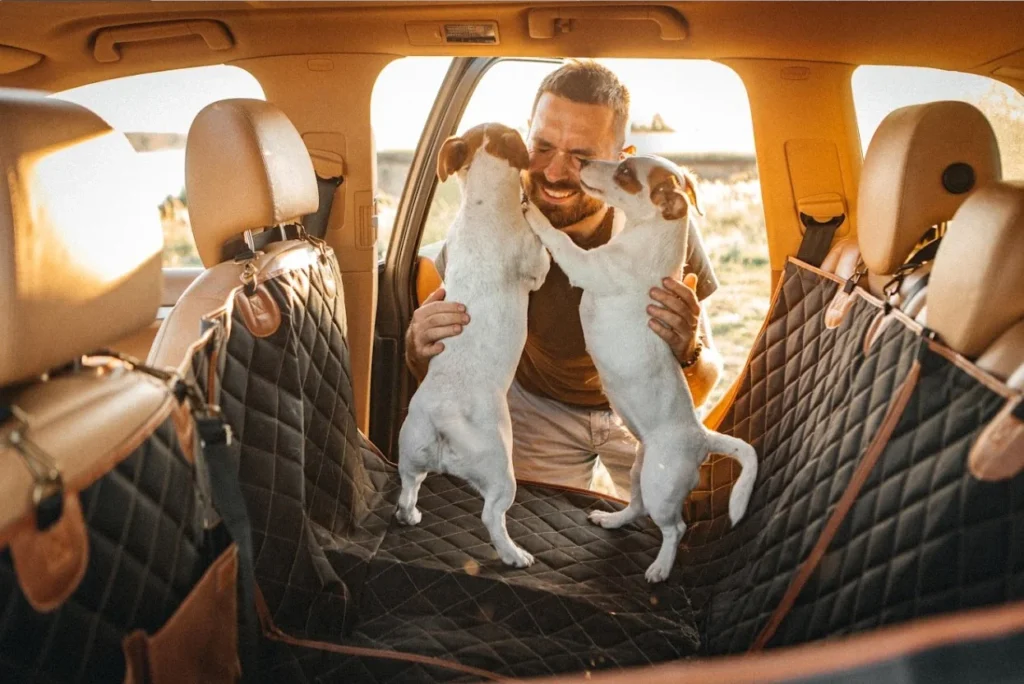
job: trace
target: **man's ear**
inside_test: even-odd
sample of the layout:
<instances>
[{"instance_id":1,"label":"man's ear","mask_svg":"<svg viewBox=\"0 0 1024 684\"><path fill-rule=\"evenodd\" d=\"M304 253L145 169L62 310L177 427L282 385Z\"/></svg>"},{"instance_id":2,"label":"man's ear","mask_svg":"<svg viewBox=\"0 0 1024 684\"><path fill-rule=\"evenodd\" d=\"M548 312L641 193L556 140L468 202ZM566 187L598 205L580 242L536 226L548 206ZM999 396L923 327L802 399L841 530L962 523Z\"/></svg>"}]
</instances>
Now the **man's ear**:
<instances>
[{"instance_id":1,"label":"man's ear","mask_svg":"<svg viewBox=\"0 0 1024 684\"><path fill-rule=\"evenodd\" d=\"M699 215L704 216L705 214L702 199L697 187L697 183L695 177L689 173L685 172L683 174L686 195L688 196L692 205L696 210Z\"/></svg>"},{"instance_id":2,"label":"man's ear","mask_svg":"<svg viewBox=\"0 0 1024 684\"><path fill-rule=\"evenodd\" d=\"M670 181L662 182L651 192L651 200L656 207L661 210L663 218L667 220L678 220L687 214L687 200L683 190L677 183L674 178Z\"/></svg>"},{"instance_id":3,"label":"man's ear","mask_svg":"<svg viewBox=\"0 0 1024 684\"><path fill-rule=\"evenodd\" d=\"M629 145L622 149L619 156L620 160L630 156L634 156L636 152L636 147L633 145Z\"/></svg>"},{"instance_id":4,"label":"man's ear","mask_svg":"<svg viewBox=\"0 0 1024 684\"><path fill-rule=\"evenodd\" d=\"M443 182L450 176L454 174L467 163L468 147L464 140L456 136L450 136L443 144L439 152L437 163L437 172L439 179Z\"/></svg>"}]
</instances>

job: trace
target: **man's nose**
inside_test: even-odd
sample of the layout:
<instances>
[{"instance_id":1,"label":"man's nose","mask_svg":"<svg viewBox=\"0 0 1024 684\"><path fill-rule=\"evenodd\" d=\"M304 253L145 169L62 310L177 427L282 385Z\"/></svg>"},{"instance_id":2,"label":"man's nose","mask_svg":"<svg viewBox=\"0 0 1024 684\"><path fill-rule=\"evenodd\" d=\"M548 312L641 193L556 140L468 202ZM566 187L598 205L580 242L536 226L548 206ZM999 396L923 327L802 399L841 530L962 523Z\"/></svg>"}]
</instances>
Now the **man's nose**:
<instances>
[{"instance_id":1,"label":"man's nose","mask_svg":"<svg viewBox=\"0 0 1024 684\"><path fill-rule=\"evenodd\" d=\"M571 168L568 156L560 153L554 156L545 171L545 175L549 181L556 182L571 177Z\"/></svg>"}]
</instances>

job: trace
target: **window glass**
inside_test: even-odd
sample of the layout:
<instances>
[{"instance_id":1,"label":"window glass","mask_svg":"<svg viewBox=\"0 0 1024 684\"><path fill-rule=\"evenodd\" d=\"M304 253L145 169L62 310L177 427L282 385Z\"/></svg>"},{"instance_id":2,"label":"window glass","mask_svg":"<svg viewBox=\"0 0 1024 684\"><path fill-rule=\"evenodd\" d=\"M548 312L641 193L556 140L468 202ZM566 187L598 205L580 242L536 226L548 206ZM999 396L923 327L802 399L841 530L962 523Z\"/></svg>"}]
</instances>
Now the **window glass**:
<instances>
[{"instance_id":1,"label":"window glass","mask_svg":"<svg viewBox=\"0 0 1024 684\"><path fill-rule=\"evenodd\" d=\"M852 87L862 147L865 152L877 127L885 117L895 109L906 106L944 100L962 101L975 105L985 114L993 128L1000 148L1004 179L1013 180L1024 179L1024 96L1012 87L985 76L922 67L882 66L867 65L856 68L852 78Z\"/></svg>"},{"instance_id":2,"label":"window glass","mask_svg":"<svg viewBox=\"0 0 1024 684\"><path fill-rule=\"evenodd\" d=\"M711 262L720 281L720 288L705 301L715 341L724 358L724 372L705 407L711 407L724 394L742 367L767 312L770 295L770 268L750 109L745 89L738 75L726 66L711 61L681 60L598 59L615 72L631 92L631 120L625 143L635 145L638 154L660 154L692 170L698 178L707 216L697 218ZM469 102L458 127L458 133L482 122L499 122L519 130L525 138L535 94L543 78L561 63L506 59L493 65L482 77ZM423 233L420 253L434 258L439 250L460 203L457 182L453 177L437 187Z\"/></svg>"},{"instance_id":3,"label":"window glass","mask_svg":"<svg viewBox=\"0 0 1024 684\"><path fill-rule=\"evenodd\" d=\"M398 203L406 183L413 156L445 75L451 63L452 57L407 57L392 62L381 71L375 84L371 100L371 121L376 149L378 234L377 251L379 261L385 257L394 224Z\"/></svg>"},{"instance_id":4,"label":"window glass","mask_svg":"<svg viewBox=\"0 0 1024 684\"><path fill-rule=\"evenodd\" d=\"M115 129L124 133L140 155L144 190L151 199L155 211L159 212L164 234L163 267L202 267L191 233L184 181L184 160L185 138L194 118L202 108L218 100L230 98L266 99L264 93L256 78L239 67L215 65L131 76L91 84L51 95L87 107L103 118Z\"/></svg>"}]
</instances>

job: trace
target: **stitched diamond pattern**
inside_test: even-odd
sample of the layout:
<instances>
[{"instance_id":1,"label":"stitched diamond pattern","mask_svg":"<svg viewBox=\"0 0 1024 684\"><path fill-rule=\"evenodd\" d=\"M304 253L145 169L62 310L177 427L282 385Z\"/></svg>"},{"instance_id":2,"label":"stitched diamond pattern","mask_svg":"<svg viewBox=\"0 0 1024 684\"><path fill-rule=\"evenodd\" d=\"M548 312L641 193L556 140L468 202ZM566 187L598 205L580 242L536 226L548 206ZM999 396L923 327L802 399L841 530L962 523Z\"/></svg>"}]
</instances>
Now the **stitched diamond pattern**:
<instances>
[{"instance_id":1,"label":"stitched diamond pattern","mask_svg":"<svg viewBox=\"0 0 1024 684\"><path fill-rule=\"evenodd\" d=\"M929 353L919 382L889 443L818 568L772 641L773 646L859 631L923 616L1024 599L1024 473L1004 482L981 482L967 472L967 454L979 431L1000 409L1004 400L945 359Z\"/></svg>"},{"instance_id":2,"label":"stitched diamond pattern","mask_svg":"<svg viewBox=\"0 0 1024 684\"><path fill-rule=\"evenodd\" d=\"M202 523L193 482L192 468L183 455L170 417L133 453L79 495L89 537L89 560L83 580L69 599L59 609L47 614L36 613L27 602L17 582L9 549L0 552L0 682L22 682L123 681L125 667L121 641L130 632L141 628L151 635L164 625L199 580L219 549L202 550Z\"/></svg>"},{"instance_id":3,"label":"stitched diamond pattern","mask_svg":"<svg viewBox=\"0 0 1024 684\"><path fill-rule=\"evenodd\" d=\"M384 657L375 658L350 656L316 648L305 647L268 640L264 649L264 670L269 681L294 683L313 682L317 684L349 684L353 682L374 682L378 684L418 684L424 682L468 683L481 681L481 677L456 670L431 665Z\"/></svg>"},{"instance_id":4,"label":"stitched diamond pattern","mask_svg":"<svg viewBox=\"0 0 1024 684\"><path fill-rule=\"evenodd\" d=\"M694 654L698 642L688 600L677 577L652 593L642 575L660 547L660 534L649 520L629 530L607 531L588 523L585 511L596 506L612 510L603 499L522 484L508 518L510 533L539 559L528 571L505 568L498 560L480 518L482 500L463 483L440 475L427 478L419 498L424 520L413 529L400 526L392 517L400 486L396 471L357 431L352 410L343 299L335 262L330 261L276 276L263 285L281 308L282 326L267 338L253 336L236 313L220 369L222 408L242 444L240 475L254 527L257 580L277 626L299 638L433 655L504 674L541 674L655 662ZM207 378L202 353L195 360L197 378Z\"/></svg>"}]
</instances>

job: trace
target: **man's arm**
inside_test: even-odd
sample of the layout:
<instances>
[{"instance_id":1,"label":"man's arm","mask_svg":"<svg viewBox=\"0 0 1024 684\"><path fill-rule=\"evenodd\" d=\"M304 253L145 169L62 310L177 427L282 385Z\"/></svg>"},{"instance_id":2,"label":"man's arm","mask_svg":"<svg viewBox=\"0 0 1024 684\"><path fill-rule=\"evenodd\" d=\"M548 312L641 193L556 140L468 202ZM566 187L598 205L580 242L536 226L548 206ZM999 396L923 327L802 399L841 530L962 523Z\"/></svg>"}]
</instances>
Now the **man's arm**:
<instances>
[{"instance_id":1,"label":"man's arm","mask_svg":"<svg viewBox=\"0 0 1024 684\"><path fill-rule=\"evenodd\" d=\"M683 370L691 390L695 406L700 406L707 398L717 381L722 369L722 358L714 345L709 320L696 294L697 276L691 273L686 275L682 281L670 277L663 280L663 288L652 288L651 297L657 304L648 305L648 313L652 316L649 325L670 347L682 367L693 359L699 338L702 348L697 360Z\"/></svg>"},{"instance_id":2,"label":"man's arm","mask_svg":"<svg viewBox=\"0 0 1024 684\"><path fill-rule=\"evenodd\" d=\"M683 371L693 397L695 406L700 406L704 403L720 377L723 367L723 363L721 355L715 346L711 333L711 326L706 311L701 311L699 325L699 333L703 348L697 362Z\"/></svg>"}]
</instances>

